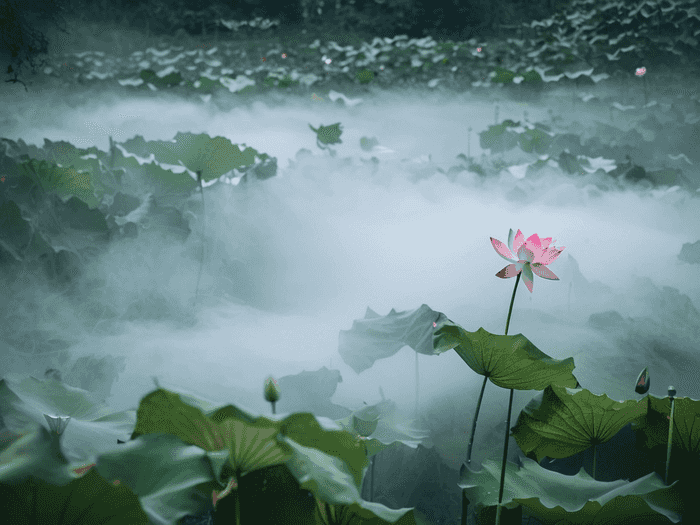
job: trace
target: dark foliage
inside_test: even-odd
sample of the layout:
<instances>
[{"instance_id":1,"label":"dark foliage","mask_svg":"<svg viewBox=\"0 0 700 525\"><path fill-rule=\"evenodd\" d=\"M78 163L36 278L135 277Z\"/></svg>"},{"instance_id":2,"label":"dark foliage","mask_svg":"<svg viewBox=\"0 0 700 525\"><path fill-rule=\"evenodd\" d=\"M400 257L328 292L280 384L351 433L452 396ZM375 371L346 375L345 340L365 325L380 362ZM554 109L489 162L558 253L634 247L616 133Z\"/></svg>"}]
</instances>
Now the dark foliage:
<instances>
[{"instance_id":1,"label":"dark foliage","mask_svg":"<svg viewBox=\"0 0 700 525\"><path fill-rule=\"evenodd\" d=\"M42 55L47 54L49 41L46 37L47 30L52 27L56 27L65 33L65 16L68 12L60 0L0 0L0 65L5 71L5 82L25 84L17 77L27 64L33 71L45 63Z\"/></svg>"}]
</instances>

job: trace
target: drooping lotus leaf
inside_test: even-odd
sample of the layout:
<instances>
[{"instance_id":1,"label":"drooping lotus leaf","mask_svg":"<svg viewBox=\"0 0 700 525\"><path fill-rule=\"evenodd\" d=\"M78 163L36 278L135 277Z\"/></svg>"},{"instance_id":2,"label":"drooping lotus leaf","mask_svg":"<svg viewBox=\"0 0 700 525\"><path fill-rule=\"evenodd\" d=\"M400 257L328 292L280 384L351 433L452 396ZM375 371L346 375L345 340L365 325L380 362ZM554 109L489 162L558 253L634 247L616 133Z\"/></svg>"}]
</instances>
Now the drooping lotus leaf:
<instances>
[{"instance_id":1,"label":"drooping lotus leaf","mask_svg":"<svg viewBox=\"0 0 700 525\"><path fill-rule=\"evenodd\" d=\"M356 486L359 490L362 479L362 473L368 464L366 452L360 443L352 433L342 430L337 431L324 429L312 414L304 413L298 413L289 416L279 423L280 433L292 439L301 446L311 447L330 456L335 457L346 465L344 469L348 472Z\"/></svg>"},{"instance_id":2,"label":"drooping lotus leaf","mask_svg":"<svg viewBox=\"0 0 700 525\"><path fill-rule=\"evenodd\" d=\"M113 449L117 438L122 438L129 435L135 422L135 412L131 410L114 413L92 393L51 379L43 380L12 373L6 375L0 382L0 411L7 429L20 434L26 428L32 429L38 426L49 429L45 415L65 417L70 415L71 421L66 427L61 437L61 444L65 455L71 461L93 462L94 455Z\"/></svg>"},{"instance_id":3,"label":"drooping lotus leaf","mask_svg":"<svg viewBox=\"0 0 700 525\"><path fill-rule=\"evenodd\" d=\"M393 309L385 316L381 316L368 308L364 319L354 321L351 330L341 330L339 334L339 352L345 363L359 373L371 367L376 360L393 356L404 346L409 346L416 352L426 355L438 354L433 347L432 335L435 328L432 323L439 324L447 320L446 315L435 311L423 303L417 310L397 312Z\"/></svg>"},{"instance_id":4,"label":"drooping lotus leaf","mask_svg":"<svg viewBox=\"0 0 700 525\"><path fill-rule=\"evenodd\" d=\"M403 419L396 412L396 404L390 401L385 400L373 405L368 405L354 412L345 418L334 421L343 429L360 438L365 446L367 456L372 457L380 451L397 443L401 443L414 449L420 444L429 449L433 446L427 431L409 427L405 423Z\"/></svg>"},{"instance_id":5,"label":"drooping lotus leaf","mask_svg":"<svg viewBox=\"0 0 700 525\"><path fill-rule=\"evenodd\" d=\"M279 424L262 416L251 421L230 415L232 407L223 407L209 416L205 415L201 410L182 402L178 394L164 389L159 389L144 397L141 401L137 413L137 421L131 439L150 433L167 433L178 437L186 443L198 446L208 451L227 449L232 469L238 475L267 466L280 464L289 459L289 451L274 439L279 431Z\"/></svg>"},{"instance_id":6,"label":"drooping lotus leaf","mask_svg":"<svg viewBox=\"0 0 700 525\"><path fill-rule=\"evenodd\" d=\"M670 397L661 398L649 394L639 401L640 408L635 412L644 416L638 420L639 424L631 429L638 433L642 433L646 448L651 448L659 446L666 446L668 441L668 426L670 414ZM673 432L672 441L673 448L697 455L700 450L700 401L685 397L674 398ZM673 463L673 452L671 460Z\"/></svg>"},{"instance_id":7,"label":"drooping lotus leaf","mask_svg":"<svg viewBox=\"0 0 700 525\"><path fill-rule=\"evenodd\" d=\"M415 525L418 523L414 514L414 509L390 509L378 503L363 501L361 505L354 503L350 505L336 505L324 503L316 497L316 512L315 514L318 524L334 524L338 523L345 524L358 523L364 525Z\"/></svg>"},{"instance_id":8,"label":"drooping lotus leaf","mask_svg":"<svg viewBox=\"0 0 700 525\"><path fill-rule=\"evenodd\" d=\"M326 366L314 371L303 371L297 374L284 376L279 379L280 398L277 405L277 409L282 412L311 412L316 415L335 419L344 417L351 413L349 409L331 402L331 398L335 394L338 384L343 381L339 370L329 370Z\"/></svg>"},{"instance_id":9,"label":"drooping lotus leaf","mask_svg":"<svg viewBox=\"0 0 700 525\"><path fill-rule=\"evenodd\" d=\"M280 421L274 421L261 416L250 422L248 417L238 418L232 405L224 407L207 416L198 409L182 402L178 394L160 389L143 398L138 409L136 427L132 438L147 433L163 433L172 434L184 441L209 451L226 450L228 460L219 477L220 485L227 483L230 475L234 475L239 485L244 484L244 474L267 467L288 463L292 458L293 451L288 444L292 439L298 447L309 447L308 455L325 458L311 470L305 471L303 477L309 484L309 490L322 499L335 491L325 486L327 480L333 479L332 485L343 494L358 490L367 464L367 455L363 446L352 434L341 430L325 430L314 416L307 413L293 414ZM208 493L221 487L208 482L206 489ZM327 501L331 503L338 503L343 499ZM350 486L337 488L349 481ZM301 466L297 463L297 474ZM327 466L332 473L325 471Z\"/></svg>"},{"instance_id":10,"label":"drooping lotus leaf","mask_svg":"<svg viewBox=\"0 0 700 525\"><path fill-rule=\"evenodd\" d=\"M228 467L229 450L210 451L185 443L176 436L165 433L150 433L120 445L113 451L99 456L92 470L110 483L129 488L138 497L142 507L153 523L175 523L185 515L197 515L212 508L213 491L220 491L228 480L224 472Z\"/></svg>"},{"instance_id":11,"label":"drooping lotus leaf","mask_svg":"<svg viewBox=\"0 0 700 525\"><path fill-rule=\"evenodd\" d=\"M293 449L293 457L286 463L289 469L302 487L312 492L317 499L317 512L335 515L356 516L363 519L362 523L382 524L387 523L396 523L408 513L412 513L412 509L406 508L393 510L377 503L368 502L361 499L358 488L344 466L342 461L315 448L305 447L286 437L282 437L285 443ZM413 521L401 521L400 523L416 523Z\"/></svg>"},{"instance_id":12,"label":"drooping lotus leaf","mask_svg":"<svg viewBox=\"0 0 700 525\"><path fill-rule=\"evenodd\" d=\"M432 339L436 354L452 349L461 357L470 368L480 375L487 376L494 385L507 389L528 390L542 390L550 384L557 384L572 388L576 387L578 383L572 371L575 367L573 358L557 360L542 352L525 337L521 334L510 336L493 334L481 328L475 332L469 332L453 322L446 320L436 328Z\"/></svg>"},{"instance_id":13,"label":"drooping lotus leaf","mask_svg":"<svg viewBox=\"0 0 700 525\"><path fill-rule=\"evenodd\" d=\"M638 402L633 400L620 402L611 399L606 395L596 395L585 389L576 389L566 388L555 385L549 385L526 405L521 412L512 433L521 450L527 455L534 453L539 463L545 455L554 458L563 458L571 456L592 446L609 441L628 424L639 420L640 415Z\"/></svg>"},{"instance_id":14,"label":"drooping lotus leaf","mask_svg":"<svg viewBox=\"0 0 700 525\"><path fill-rule=\"evenodd\" d=\"M584 525L623 523L642 523L647 524L678 523L682 507L676 483L667 487L656 473L652 473L633 482L622 480L607 482L596 481L582 469L574 477L542 469L535 461L528 458L521 458L522 466L506 461L506 472L502 504L510 508L520 504L531 515L544 524L555 525L563 522ZM469 500L478 512L485 507L497 505L499 492L502 465L500 461L487 460L482 463L482 470L474 471L463 464L460 472L461 480L458 486L464 489Z\"/></svg>"},{"instance_id":15,"label":"drooping lotus leaf","mask_svg":"<svg viewBox=\"0 0 700 525\"><path fill-rule=\"evenodd\" d=\"M353 421L353 426L359 435L363 437L368 437L376 430L378 422L378 417L370 419L364 419L355 414L354 413L352 417Z\"/></svg>"},{"instance_id":16,"label":"drooping lotus leaf","mask_svg":"<svg viewBox=\"0 0 700 525\"><path fill-rule=\"evenodd\" d=\"M58 525L119 525L127 522L136 525L148 525L150 522L137 497L127 486L112 484L96 472L89 472L77 480L69 471L69 463L61 452L58 438L42 427L36 427L25 435L13 435L11 444L0 453L0 506L3 510L3 522L15 525L33 525L39 523L50 523Z\"/></svg>"}]
</instances>

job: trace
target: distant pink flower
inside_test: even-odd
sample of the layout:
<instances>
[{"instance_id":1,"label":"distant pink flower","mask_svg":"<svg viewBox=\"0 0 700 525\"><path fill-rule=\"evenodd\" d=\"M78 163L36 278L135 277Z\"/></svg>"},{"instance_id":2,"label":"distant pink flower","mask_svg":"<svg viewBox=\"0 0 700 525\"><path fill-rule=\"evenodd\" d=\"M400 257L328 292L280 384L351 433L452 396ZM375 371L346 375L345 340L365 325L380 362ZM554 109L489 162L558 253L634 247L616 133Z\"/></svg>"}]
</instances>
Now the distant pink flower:
<instances>
[{"instance_id":1,"label":"distant pink flower","mask_svg":"<svg viewBox=\"0 0 700 525\"><path fill-rule=\"evenodd\" d=\"M533 272L543 278L558 281L558 277L545 266L553 262L565 248L550 247L553 238L540 239L535 233L526 240L519 229L515 235L512 228L509 233L508 246L491 237L491 241L494 248L500 256L512 263L498 272L496 276L504 279L516 276L522 271L522 278L528 290L532 293L533 289Z\"/></svg>"}]
</instances>

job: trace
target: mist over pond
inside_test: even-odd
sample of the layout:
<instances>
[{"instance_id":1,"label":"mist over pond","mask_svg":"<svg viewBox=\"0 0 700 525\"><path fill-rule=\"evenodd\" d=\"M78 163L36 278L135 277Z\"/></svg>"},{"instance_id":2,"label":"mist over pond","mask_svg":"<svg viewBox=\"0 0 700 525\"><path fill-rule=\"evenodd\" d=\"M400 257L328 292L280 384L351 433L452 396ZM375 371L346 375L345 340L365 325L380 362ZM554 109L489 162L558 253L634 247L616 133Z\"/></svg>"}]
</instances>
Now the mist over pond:
<instances>
[{"instance_id":1,"label":"mist over pond","mask_svg":"<svg viewBox=\"0 0 700 525\"><path fill-rule=\"evenodd\" d=\"M487 161L492 155L480 148L477 134L493 124L496 102L502 119L546 121L554 114L573 121L592 118L582 101L580 114L570 108L571 94L552 92L534 103L514 102L499 93L474 94L427 90L369 91L363 96L347 95L352 104L292 95L254 98L245 103L214 99L207 103L168 96L133 96L116 93L14 92L4 95L13 111L3 113L5 137L41 146L44 138L107 150L110 136L119 143L140 134L147 140L172 140L177 132L206 133L253 147L278 159L278 176L241 187L220 183L204 191L205 213L189 213L191 234L182 245L144 228L135 238L118 240L88 268L81 290L84 296L119 313L132 311L132 320L99 323L86 333L74 304L58 295L51 298L51 314L38 318L35 326L71 340L73 355L101 354L126 357L126 365L106 402L116 410L135 408L157 378L163 386L182 389L221 404L234 403L266 415L270 410L262 395L263 380L327 368L339 371L341 379L331 402L352 409L381 401L379 389L411 418L415 403L415 353L407 347L358 375L338 356L338 334L371 309L381 315L428 305L472 332L480 328L502 335L514 281L494 277L507 264L492 248L489 236L507 243L509 228L550 238L565 251L550 267L560 281L535 278L532 294L520 283L508 334L521 333L554 359L575 358L575 375L584 387L618 400L634 398L632 383L643 366L649 366L653 377L650 393L662 397L671 383L681 396L700 398L690 336L699 328L696 265L678 258L684 245L700 239L697 195L686 190L653 192L631 185L622 191L581 190L559 171L549 170L536 179L518 178L505 170L484 180L466 171L451 180L435 168L451 166L457 154L467 154L468 130L471 126L470 156ZM458 447L464 448L481 380L455 353L420 357L419 399L421 408L451 422ZM489 385L479 420L484 432L504 419L508 393ZM342 123L342 144L335 146L336 158L318 149L309 126ZM199 268L203 231L205 243L198 309L188 310ZM183 311L194 319L193 326L177 328L157 317ZM536 392L516 392L513 413L517 414ZM465 455L439 448L448 464L457 468ZM369 153L360 148L360 137L375 137L380 145ZM43 364L25 366L40 378ZM277 408L285 413L284 392ZM91 292L90 281L103 283Z\"/></svg>"}]
</instances>

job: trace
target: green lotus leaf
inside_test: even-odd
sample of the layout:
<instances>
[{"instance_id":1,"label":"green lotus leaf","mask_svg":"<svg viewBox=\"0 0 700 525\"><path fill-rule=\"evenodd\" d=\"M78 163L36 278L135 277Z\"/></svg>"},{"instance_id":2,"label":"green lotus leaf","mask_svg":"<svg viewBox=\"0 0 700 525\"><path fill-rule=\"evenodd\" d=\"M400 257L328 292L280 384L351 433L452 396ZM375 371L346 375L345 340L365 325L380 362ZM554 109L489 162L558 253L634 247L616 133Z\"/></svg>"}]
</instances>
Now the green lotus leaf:
<instances>
[{"instance_id":1,"label":"green lotus leaf","mask_svg":"<svg viewBox=\"0 0 700 525\"><path fill-rule=\"evenodd\" d=\"M542 390L552 383L574 388L578 383L572 372L575 367L573 359L556 360L541 351L525 337L521 334L509 336L493 334L481 328L475 332L468 332L458 325L448 320L439 325L433 336L433 344L436 352L440 353L452 349L461 357L470 368L480 375L487 376L492 383L501 388L523 390Z\"/></svg>"},{"instance_id":2,"label":"green lotus leaf","mask_svg":"<svg viewBox=\"0 0 700 525\"><path fill-rule=\"evenodd\" d=\"M502 505L512 508L519 504L532 516L546 524L572 523L583 525L594 525L608 523L642 523L646 524L677 523L683 510L677 483L667 487L655 472L634 481L620 480L609 482L596 481L582 469L574 477L546 470L529 458L521 458L521 466L507 461ZM474 471L462 464L459 486L464 489L476 512L498 504L502 461L485 460L481 471Z\"/></svg>"},{"instance_id":3,"label":"green lotus leaf","mask_svg":"<svg viewBox=\"0 0 700 525\"><path fill-rule=\"evenodd\" d=\"M539 462L546 456L553 458L563 458L571 456L592 446L609 441L627 424L637 421L640 416L639 403L633 400L620 402L611 399L606 395L596 395L585 389L577 389L567 388L556 385L549 385L529 402L521 412L516 425L512 430L513 435L521 450L527 455L534 453Z\"/></svg>"},{"instance_id":4,"label":"green lotus leaf","mask_svg":"<svg viewBox=\"0 0 700 525\"><path fill-rule=\"evenodd\" d=\"M495 71L495 74L492 79L492 82L497 83L511 83L516 75L513 71L511 71L503 68L497 67Z\"/></svg>"},{"instance_id":5,"label":"green lotus leaf","mask_svg":"<svg viewBox=\"0 0 700 525\"><path fill-rule=\"evenodd\" d=\"M136 525L148 525L150 522L137 497L127 486L110 483L98 473L91 471L78 479L69 471L69 463L62 453L57 436L50 434L44 427L35 427L32 431L23 435L13 435L11 445L0 452L0 504L3 509L3 520L14 525L33 525L39 523L50 523L58 525L119 525L127 522Z\"/></svg>"},{"instance_id":6,"label":"green lotus leaf","mask_svg":"<svg viewBox=\"0 0 700 525\"><path fill-rule=\"evenodd\" d=\"M354 435L346 431L325 430L311 413L298 413L291 415L283 420L280 425L280 433L290 438L301 446L311 447L323 453L336 458L344 463L351 478L359 489L362 479L362 473L368 464L366 452Z\"/></svg>"},{"instance_id":7,"label":"green lotus leaf","mask_svg":"<svg viewBox=\"0 0 700 525\"><path fill-rule=\"evenodd\" d=\"M230 409L225 407L208 416L198 409L183 402L178 394L161 388L149 394L142 399L137 412L137 421L131 439L150 433L167 433L178 437L186 443L198 446L208 451L228 450L231 468L239 475L264 467L280 464L289 459L289 451L275 439L279 431L279 423L260 417L251 421L247 418L240 418L230 415Z\"/></svg>"},{"instance_id":8,"label":"green lotus leaf","mask_svg":"<svg viewBox=\"0 0 700 525\"><path fill-rule=\"evenodd\" d=\"M546 153L551 143L551 137L543 131L535 128L527 130L519 135L519 144L522 150L530 154L534 149L538 155L542 155Z\"/></svg>"},{"instance_id":9,"label":"green lotus leaf","mask_svg":"<svg viewBox=\"0 0 700 525\"><path fill-rule=\"evenodd\" d=\"M346 464L338 458L322 452L315 448L305 447L287 437L283 437L284 442L293 450L292 458L287 462L287 466L299 483L301 487L313 493L317 503L317 513L346 516L350 516L362 518L362 523L384 524L389 523L413 524L414 520L400 521L406 514L412 514L412 509L390 509L380 504L365 501L361 499L358 487L354 482Z\"/></svg>"},{"instance_id":10,"label":"green lotus leaf","mask_svg":"<svg viewBox=\"0 0 700 525\"><path fill-rule=\"evenodd\" d=\"M433 323L439 323L447 319L444 314L435 311L424 304L416 310L396 312L393 308L386 316L381 316L368 308L364 319L354 321L351 330L340 330L338 350L344 362L358 373L371 367L377 359L390 357L396 353L405 346L410 346L414 351L426 355L432 355L436 353L432 343Z\"/></svg>"},{"instance_id":11,"label":"green lotus leaf","mask_svg":"<svg viewBox=\"0 0 700 525\"><path fill-rule=\"evenodd\" d=\"M631 430L643 434L642 438L645 442L646 447L650 448L660 446L666 447L668 440L668 425L670 414L670 401L668 397L660 398L652 395L648 395L639 401L640 407L634 412L643 416ZM684 397L674 398L673 447L682 451L696 454L700 447L700 401Z\"/></svg>"},{"instance_id":12,"label":"green lotus leaf","mask_svg":"<svg viewBox=\"0 0 700 525\"><path fill-rule=\"evenodd\" d=\"M342 130L340 129L341 123L337 123L327 126L319 125L319 129L313 128L310 124L309 126L317 135L317 140L324 144L334 144L343 143L339 136L342 134Z\"/></svg>"}]
</instances>

